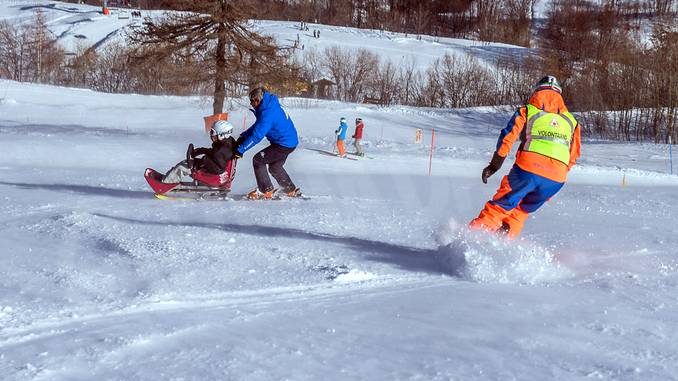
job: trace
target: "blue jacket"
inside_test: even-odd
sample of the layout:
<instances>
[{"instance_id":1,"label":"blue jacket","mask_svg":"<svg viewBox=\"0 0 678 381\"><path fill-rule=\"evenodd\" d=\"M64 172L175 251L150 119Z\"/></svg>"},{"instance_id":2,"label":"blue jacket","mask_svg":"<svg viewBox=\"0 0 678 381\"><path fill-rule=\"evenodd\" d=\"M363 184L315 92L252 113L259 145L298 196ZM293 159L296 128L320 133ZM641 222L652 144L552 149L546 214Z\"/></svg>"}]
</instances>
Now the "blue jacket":
<instances>
[{"instance_id":1,"label":"blue jacket","mask_svg":"<svg viewBox=\"0 0 678 381\"><path fill-rule=\"evenodd\" d=\"M346 134L348 127L349 126L345 123L347 122L340 122L340 126L339 127L336 131L339 140L345 140L346 138Z\"/></svg>"},{"instance_id":2,"label":"blue jacket","mask_svg":"<svg viewBox=\"0 0 678 381\"><path fill-rule=\"evenodd\" d=\"M290 117L281 106L276 95L264 91L262 100L258 107L253 110L256 120L252 126L239 135L245 140L238 146L237 150L241 155L248 150L256 145L265 137L273 144L277 144L287 148L295 148L299 143L297 131Z\"/></svg>"}]
</instances>

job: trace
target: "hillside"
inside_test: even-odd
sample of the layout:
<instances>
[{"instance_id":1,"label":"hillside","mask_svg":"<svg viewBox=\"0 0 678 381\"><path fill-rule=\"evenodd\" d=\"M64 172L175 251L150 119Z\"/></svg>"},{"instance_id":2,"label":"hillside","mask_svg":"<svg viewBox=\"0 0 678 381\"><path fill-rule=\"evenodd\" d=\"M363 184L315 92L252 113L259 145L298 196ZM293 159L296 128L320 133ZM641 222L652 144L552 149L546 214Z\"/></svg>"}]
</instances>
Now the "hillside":
<instances>
[{"instance_id":1,"label":"hillside","mask_svg":"<svg viewBox=\"0 0 678 381\"><path fill-rule=\"evenodd\" d=\"M336 45L353 49L363 48L378 51L382 58L389 59L398 64L412 59L420 69L427 69L433 61L446 53L458 55L472 55L482 60L492 61L498 57L521 54L524 48L498 43L491 43L449 38L435 38L431 36L424 36L422 40L418 40L417 36L373 30L327 26L319 24L308 24L309 30L301 31L299 22L273 21L253 21L261 32L275 37L281 44L291 46L298 37L300 47L319 50ZM58 41L68 52L75 53L80 49L86 49L92 47L103 48L108 42L124 42L129 26L140 24L143 17L156 17L162 15L164 11L141 11L142 18L130 16L129 10L113 8L109 16L102 15L100 7L49 1L20 1L0 3L0 19L17 23L32 22L36 10L41 10L48 21L48 28ZM320 30L320 38L313 38L313 30ZM298 54L304 53L299 49Z\"/></svg>"}]
</instances>

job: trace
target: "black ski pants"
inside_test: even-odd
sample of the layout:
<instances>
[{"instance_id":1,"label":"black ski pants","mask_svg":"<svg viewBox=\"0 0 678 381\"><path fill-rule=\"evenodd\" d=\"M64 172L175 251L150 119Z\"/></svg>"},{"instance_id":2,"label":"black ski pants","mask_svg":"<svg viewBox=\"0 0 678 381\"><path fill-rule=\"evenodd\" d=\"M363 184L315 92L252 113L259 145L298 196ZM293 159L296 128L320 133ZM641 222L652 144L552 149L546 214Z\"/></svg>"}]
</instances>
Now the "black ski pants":
<instances>
[{"instance_id":1,"label":"black ski pants","mask_svg":"<svg viewBox=\"0 0 678 381\"><path fill-rule=\"evenodd\" d=\"M289 148L276 144L271 144L270 146L258 152L253 158L253 163L254 171L259 191L264 192L270 191L274 189L273 185L267 172L269 172L276 180L284 192L289 192L295 189L296 187L283 167L289 154L293 152L295 148Z\"/></svg>"}]
</instances>

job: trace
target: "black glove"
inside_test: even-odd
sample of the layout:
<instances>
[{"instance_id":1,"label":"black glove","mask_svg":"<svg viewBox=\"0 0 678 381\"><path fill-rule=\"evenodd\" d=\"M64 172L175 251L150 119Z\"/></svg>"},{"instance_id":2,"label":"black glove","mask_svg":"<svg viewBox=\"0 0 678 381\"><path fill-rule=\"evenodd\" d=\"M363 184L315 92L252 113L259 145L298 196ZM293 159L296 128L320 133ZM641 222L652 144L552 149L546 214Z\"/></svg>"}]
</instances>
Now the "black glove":
<instances>
[{"instance_id":1,"label":"black glove","mask_svg":"<svg viewBox=\"0 0 678 381\"><path fill-rule=\"evenodd\" d=\"M488 166L483 169L481 176L483 183L487 184L488 178L498 171L501 167L505 158L500 156L495 152Z\"/></svg>"},{"instance_id":2,"label":"black glove","mask_svg":"<svg viewBox=\"0 0 678 381\"><path fill-rule=\"evenodd\" d=\"M233 158L236 159L241 159L243 154L242 154L236 149L234 149L233 154Z\"/></svg>"},{"instance_id":3,"label":"black glove","mask_svg":"<svg viewBox=\"0 0 678 381\"><path fill-rule=\"evenodd\" d=\"M187 147L186 159L189 169L193 169L194 165L194 156L195 158L194 151L194 147L192 143Z\"/></svg>"}]
</instances>

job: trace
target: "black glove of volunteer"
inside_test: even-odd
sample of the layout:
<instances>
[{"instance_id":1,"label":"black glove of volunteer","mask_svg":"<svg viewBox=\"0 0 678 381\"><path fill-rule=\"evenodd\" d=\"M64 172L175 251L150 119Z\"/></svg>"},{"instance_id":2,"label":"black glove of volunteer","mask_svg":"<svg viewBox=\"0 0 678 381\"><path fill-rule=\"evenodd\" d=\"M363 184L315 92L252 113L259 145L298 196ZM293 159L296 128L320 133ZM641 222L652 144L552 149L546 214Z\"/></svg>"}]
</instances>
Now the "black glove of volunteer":
<instances>
[{"instance_id":1,"label":"black glove of volunteer","mask_svg":"<svg viewBox=\"0 0 678 381\"><path fill-rule=\"evenodd\" d=\"M487 184L488 178L498 171L501 167L505 158L500 156L495 152L488 166L483 169L481 177L483 183Z\"/></svg>"}]
</instances>

